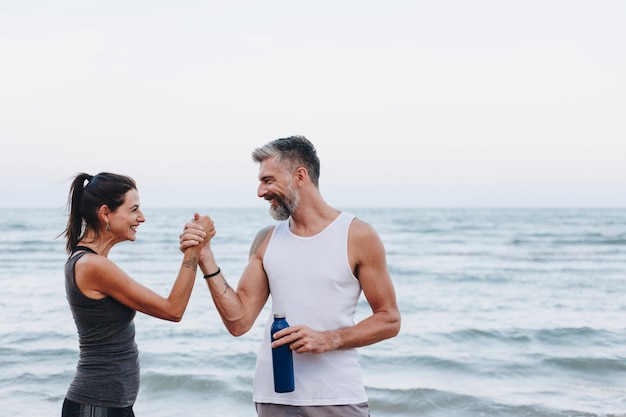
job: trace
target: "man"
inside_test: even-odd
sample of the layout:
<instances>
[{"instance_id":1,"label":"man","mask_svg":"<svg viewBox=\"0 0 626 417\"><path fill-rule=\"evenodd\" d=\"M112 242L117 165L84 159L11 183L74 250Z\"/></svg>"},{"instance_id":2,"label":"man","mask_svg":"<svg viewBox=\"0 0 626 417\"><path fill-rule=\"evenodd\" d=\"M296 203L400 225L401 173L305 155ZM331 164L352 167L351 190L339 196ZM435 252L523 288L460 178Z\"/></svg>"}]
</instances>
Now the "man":
<instances>
[{"instance_id":1,"label":"man","mask_svg":"<svg viewBox=\"0 0 626 417\"><path fill-rule=\"evenodd\" d=\"M251 328L271 294L272 307L265 336L258 354L253 389L253 397L259 417L300 416L369 416L369 410L356 349L396 336L400 328L400 315L396 302L395 292L387 267L384 247L376 231L368 224L345 212L341 212L327 204L321 196L318 184L320 165L314 146L303 136L293 136L272 141L252 153L253 161L260 163L258 196L270 202L270 213L279 223L259 231L251 246L248 264L239 281L236 291L228 285L215 260L209 244L203 246L199 261L217 309L230 333L238 337ZM288 344L294 354L295 391L287 393L274 393L269 333L274 313L285 313L291 327L276 333L272 347ZM181 236L181 249L203 242L204 233L191 221ZM355 325L354 317L361 290L371 307L372 314Z\"/></svg>"}]
</instances>

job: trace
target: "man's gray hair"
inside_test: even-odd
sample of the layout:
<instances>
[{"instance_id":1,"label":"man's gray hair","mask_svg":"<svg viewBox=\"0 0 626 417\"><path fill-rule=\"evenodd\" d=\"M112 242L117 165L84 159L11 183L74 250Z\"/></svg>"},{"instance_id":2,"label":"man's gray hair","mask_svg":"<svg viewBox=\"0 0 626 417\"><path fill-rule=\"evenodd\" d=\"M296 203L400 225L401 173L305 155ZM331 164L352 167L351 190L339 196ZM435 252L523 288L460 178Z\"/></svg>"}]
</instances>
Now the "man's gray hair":
<instances>
[{"instance_id":1,"label":"man's gray hair","mask_svg":"<svg viewBox=\"0 0 626 417\"><path fill-rule=\"evenodd\" d=\"M307 171L310 178L313 184L318 187L320 171L320 162L313 144L303 136L289 136L291 137L277 139L266 144L259 148L256 148L252 153L252 157L253 161L259 163L270 157L276 156L276 162L288 168L293 172L300 167L304 167Z\"/></svg>"}]
</instances>

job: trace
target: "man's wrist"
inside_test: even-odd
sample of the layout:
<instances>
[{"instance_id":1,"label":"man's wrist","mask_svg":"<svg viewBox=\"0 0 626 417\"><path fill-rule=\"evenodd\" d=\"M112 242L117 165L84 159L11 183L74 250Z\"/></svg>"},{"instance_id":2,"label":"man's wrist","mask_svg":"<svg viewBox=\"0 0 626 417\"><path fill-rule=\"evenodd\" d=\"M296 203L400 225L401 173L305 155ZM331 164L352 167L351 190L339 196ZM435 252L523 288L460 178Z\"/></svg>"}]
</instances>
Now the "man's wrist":
<instances>
[{"instance_id":1,"label":"man's wrist","mask_svg":"<svg viewBox=\"0 0 626 417\"><path fill-rule=\"evenodd\" d=\"M218 266L216 271L208 274L205 274L203 275L204 279L209 279L218 275L221 273L221 268Z\"/></svg>"}]
</instances>

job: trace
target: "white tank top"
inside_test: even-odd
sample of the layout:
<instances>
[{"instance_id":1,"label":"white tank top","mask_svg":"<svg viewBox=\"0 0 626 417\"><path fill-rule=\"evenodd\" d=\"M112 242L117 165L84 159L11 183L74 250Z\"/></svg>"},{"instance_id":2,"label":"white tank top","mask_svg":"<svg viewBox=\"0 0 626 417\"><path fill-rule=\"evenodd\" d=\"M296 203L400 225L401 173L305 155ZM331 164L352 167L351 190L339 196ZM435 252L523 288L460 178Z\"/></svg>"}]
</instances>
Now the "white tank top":
<instances>
[{"instance_id":1,"label":"white tank top","mask_svg":"<svg viewBox=\"0 0 626 417\"><path fill-rule=\"evenodd\" d=\"M286 319L291 326L304 324L318 331L333 330L354 325L354 317L361 290L359 282L353 274L349 263L347 246L349 227L355 216L348 213L341 213L332 223L317 235L310 237L302 237L292 234L289 229L289 220L279 222L274 229L264 256L263 264L268 277L272 304L263 340L258 353L253 390L253 402L308 406L355 404L367 401L356 348L330 351L322 354L293 354L294 366L295 391L290 393L274 393L271 351L269 335L274 313L286 313Z\"/></svg>"}]
</instances>

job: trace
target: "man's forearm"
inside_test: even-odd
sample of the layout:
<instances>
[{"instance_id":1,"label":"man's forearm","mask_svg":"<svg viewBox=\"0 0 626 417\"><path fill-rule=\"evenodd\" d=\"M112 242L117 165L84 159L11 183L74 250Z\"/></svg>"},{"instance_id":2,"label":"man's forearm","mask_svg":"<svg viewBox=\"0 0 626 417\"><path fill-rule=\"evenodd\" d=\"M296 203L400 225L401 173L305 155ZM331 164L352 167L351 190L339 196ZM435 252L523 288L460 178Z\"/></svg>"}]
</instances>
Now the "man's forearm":
<instances>
[{"instance_id":1,"label":"man's forearm","mask_svg":"<svg viewBox=\"0 0 626 417\"><path fill-rule=\"evenodd\" d=\"M395 311L389 312L378 312L372 315L353 326L329 332L335 334L329 335L329 340L331 340L335 349L357 348L373 344L397 335L400 329L400 318L399 313Z\"/></svg>"},{"instance_id":2,"label":"man's forearm","mask_svg":"<svg viewBox=\"0 0 626 417\"><path fill-rule=\"evenodd\" d=\"M237 294L228 283L221 270L217 265L214 260L202 262L200 265L215 305L222 319L225 323L235 321L241 319L244 315L244 306Z\"/></svg>"}]
</instances>

